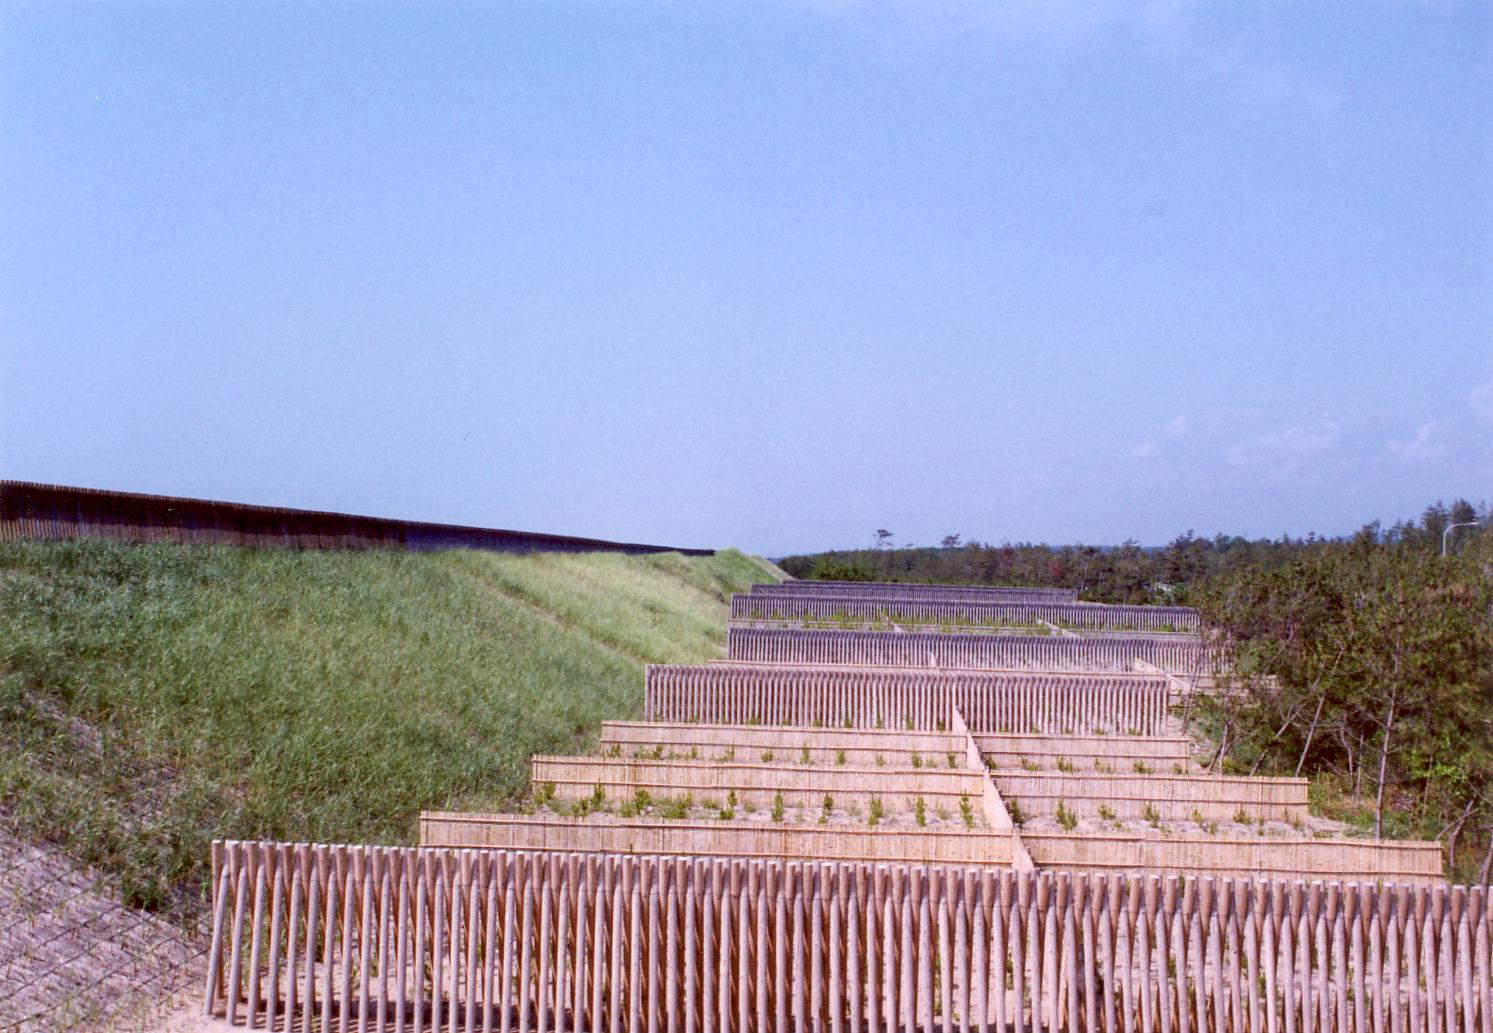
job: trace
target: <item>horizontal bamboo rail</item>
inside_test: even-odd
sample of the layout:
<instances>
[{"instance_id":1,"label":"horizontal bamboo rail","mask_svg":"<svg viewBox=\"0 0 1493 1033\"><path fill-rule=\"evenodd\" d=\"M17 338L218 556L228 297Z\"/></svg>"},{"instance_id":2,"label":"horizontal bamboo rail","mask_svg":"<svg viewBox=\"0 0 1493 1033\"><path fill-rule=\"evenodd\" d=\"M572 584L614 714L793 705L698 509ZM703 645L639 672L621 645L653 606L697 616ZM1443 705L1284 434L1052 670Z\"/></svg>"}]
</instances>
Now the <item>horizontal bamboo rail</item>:
<instances>
[{"instance_id":1,"label":"horizontal bamboo rail","mask_svg":"<svg viewBox=\"0 0 1493 1033\"><path fill-rule=\"evenodd\" d=\"M761 755L743 751L731 760L703 759L694 760L535 755L531 760L531 782L551 785L560 801L589 798L599 786L606 801L628 800L641 788L655 799L689 796L721 799L731 792L745 805L766 806L780 793L786 804L817 806L826 795L843 805L881 798L895 809L906 799L922 796L931 806L981 794L985 768L970 769L964 750L919 755L919 766L887 763L885 753L874 754L883 764L825 764L790 753L779 762L775 751L762 763L751 762ZM1196 815L1212 820L1230 820L1243 812L1250 820L1303 821L1307 818L1307 780L1049 771L1001 770L990 774L998 790L1032 816L1050 814L1063 802L1080 817L1094 817L1106 805L1114 818L1140 818L1155 814L1159 820L1186 820Z\"/></svg>"},{"instance_id":2,"label":"horizontal bamboo rail","mask_svg":"<svg viewBox=\"0 0 1493 1033\"><path fill-rule=\"evenodd\" d=\"M1308 816L1308 779L1162 774L1150 775L1011 770L992 771L991 777L1004 799L1015 800L1025 816L1053 815L1060 803L1080 818L1106 817L1118 819L1154 818L1159 821L1211 820L1228 821L1241 814L1253 821L1304 822Z\"/></svg>"},{"instance_id":3,"label":"horizontal bamboo rail","mask_svg":"<svg viewBox=\"0 0 1493 1033\"><path fill-rule=\"evenodd\" d=\"M1060 629L1056 632L1041 630L1043 626L984 624L896 620L890 621L869 616L859 616L850 618L821 619L808 617L794 618L729 619L727 628L882 632L893 631L900 634L956 633L969 635L1018 637L1053 634L1078 638L1146 637L1153 638L1164 636L1179 640L1191 638L1191 633L1174 633L1098 630L1083 631Z\"/></svg>"},{"instance_id":4,"label":"horizontal bamboo rail","mask_svg":"<svg viewBox=\"0 0 1493 1033\"><path fill-rule=\"evenodd\" d=\"M1001 769L1034 766L1040 769L1056 768L1065 763L1076 771L1131 772L1139 764L1152 770L1175 773L1179 765L1184 773L1195 765L1191 757L1192 740L1180 737L1132 736L1055 736L973 733L979 751L990 768Z\"/></svg>"},{"instance_id":5,"label":"horizontal bamboo rail","mask_svg":"<svg viewBox=\"0 0 1493 1033\"><path fill-rule=\"evenodd\" d=\"M1045 677L1099 679L1118 679L1130 683L1161 682L1173 677L1183 677L1195 681L1200 688L1209 684L1210 678L1203 676L1174 676L1159 670L1144 670L1133 662L1129 668L1115 671L1074 668L1035 669L1018 665L1007 667L987 666L961 667L920 664L841 663L757 661L714 656L700 666L711 668L736 668L741 667L786 672L825 673L864 672L878 674L891 672L936 675L964 673L1023 675L1031 677ZM1143 635L1147 641L1163 640L1177 636ZM931 631L926 634L948 638L957 633ZM1002 636L1010 639L1021 639L1029 636L1014 633ZM974 633L973 637L992 637ZM806 629L816 631L837 629ZM1114 638L1117 643L1127 640ZM1086 636L1074 633L1080 639Z\"/></svg>"},{"instance_id":6,"label":"horizontal bamboo rail","mask_svg":"<svg viewBox=\"0 0 1493 1033\"><path fill-rule=\"evenodd\" d=\"M920 598L980 602L1043 602L1070 603L1076 601L1077 593L1074 589L931 584L902 582L840 582L791 579L781 583L752 585L752 595L810 597L853 596L887 596L901 598Z\"/></svg>"},{"instance_id":7,"label":"horizontal bamboo rail","mask_svg":"<svg viewBox=\"0 0 1493 1033\"><path fill-rule=\"evenodd\" d=\"M623 759L599 757L537 755L531 758L531 782L536 785L553 785L556 799L566 801L586 799L600 786L606 800L628 800L641 788L652 798L709 797L719 801L733 793L743 806L768 807L780 796L785 806L818 808L827 797L833 800L831 811L880 799L889 810L911 810L914 798L921 798L929 809L941 808L958 815L961 799L976 803L985 789L985 769L948 768L943 754L937 757L937 766L909 767L755 763L741 762L756 758L744 752L738 762Z\"/></svg>"},{"instance_id":8,"label":"horizontal bamboo rail","mask_svg":"<svg viewBox=\"0 0 1493 1033\"><path fill-rule=\"evenodd\" d=\"M216 845L205 1010L235 1026L273 1030L413 1033L499 1030L697 1033L981 1031L1054 1033L1493 1033L1489 908L1482 888L1034 874L960 868L754 862L232 842Z\"/></svg>"},{"instance_id":9,"label":"horizontal bamboo rail","mask_svg":"<svg viewBox=\"0 0 1493 1033\"><path fill-rule=\"evenodd\" d=\"M949 752L963 759L965 744L961 735L935 732L911 732L904 729L852 729L806 726L747 726L718 724L604 721L600 738L601 753L633 757L716 760L753 759L770 749L781 763L801 762L806 750L810 763L872 766L878 756L889 766L911 766L914 754L922 762L945 766ZM1084 772L1098 768L1130 773L1138 763L1159 771L1172 771L1176 765L1191 768L1191 740L1183 737L1080 736L986 733L973 733L982 763L998 768L1031 765L1048 770L1062 763Z\"/></svg>"},{"instance_id":10,"label":"horizontal bamboo rail","mask_svg":"<svg viewBox=\"0 0 1493 1033\"><path fill-rule=\"evenodd\" d=\"M423 812L420 817L421 846L470 847L566 852L643 854L775 860L829 860L925 864L933 863L1006 866L1011 863L1010 833L1006 830L951 828L920 828L907 824L892 826L815 825L736 820L688 821L620 820L598 815L581 820L559 818L441 812Z\"/></svg>"},{"instance_id":11,"label":"horizontal bamboo rail","mask_svg":"<svg viewBox=\"0 0 1493 1033\"><path fill-rule=\"evenodd\" d=\"M533 784L550 786L556 800L585 800L599 790L603 800L631 800L640 789L654 800L713 799L719 802L732 793L741 805L764 809L780 798L785 806L816 808L828 796L834 809L879 800L894 811L907 811L918 798L929 808L951 811L981 799L987 778L984 768L945 767L945 757L961 758L952 752L934 757L938 767L867 767L814 764L782 764L705 760L642 760L601 757L533 757L529 768ZM1061 805L1078 818L1153 818L1158 821L1231 821L1244 814L1248 821L1306 821L1306 778L1237 778L1209 775L1102 775L1094 773L1001 770L988 776L1004 800L1014 800L1028 818L1054 814Z\"/></svg>"},{"instance_id":12,"label":"horizontal bamboo rail","mask_svg":"<svg viewBox=\"0 0 1493 1033\"><path fill-rule=\"evenodd\" d=\"M823 598L802 594L737 594L731 596L730 619L738 621L789 621L847 619L887 620L900 624L987 624L999 626L1030 626L1044 621L1060 627L1180 632L1197 630L1199 621L1196 609L1176 607L1004 601L998 602L976 602L888 595L874 596L832 596Z\"/></svg>"},{"instance_id":13,"label":"horizontal bamboo rail","mask_svg":"<svg viewBox=\"0 0 1493 1033\"><path fill-rule=\"evenodd\" d=\"M1168 728L1168 687L1165 679L1126 674L1110 675L997 671L940 671L927 669L777 668L760 664L714 664L689 666L649 665L645 687L645 718L650 721L841 727L944 731L952 727L951 708L958 706L975 734L987 732L1120 733L1154 736Z\"/></svg>"},{"instance_id":14,"label":"horizontal bamboo rail","mask_svg":"<svg viewBox=\"0 0 1493 1033\"><path fill-rule=\"evenodd\" d=\"M625 722L604 722L599 743L603 754L615 752L625 757L646 756L661 751L659 759L758 760L764 751L771 751L779 763L802 762L806 750L809 763L875 766L877 756L889 767L911 767L913 755L943 768L949 753L954 753L963 766L963 738L950 733L815 727L773 727L691 723Z\"/></svg>"},{"instance_id":15,"label":"horizontal bamboo rail","mask_svg":"<svg viewBox=\"0 0 1493 1033\"><path fill-rule=\"evenodd\" d=\"M727 628L882 632L893 631L900 634L962 634L992 637L1029 637L1034 635L1082 640L1106 640L1118 642L1141 640L1188 642L1197 641L1197 632L1098 628L1072 629L1039 621L1034 625L1015 624L1005 625L959 622L942 622L890 620L864 616L858 617L825 619L809 618L777 619L730 619Z\"/></svg>"},{"instance_id":16,"label":"horizontal bamboo rail","mask_svg":"<svg viewBox=\"0 0 1493 1033\"><path fill-rule=\"evenodd\" d=\"M847 664L851 665L969 669L987 668L1062 671L1122 672L1131 670L1137 658L1171 673L1200 673L1209 666L1204 647L1193 639L1161 638L1082 638L945 633L913 633L734 627L728 629L728 658L771 664Z\"/></svg>"},{"instance_id":17,"label":"horizontal bamboo rail","mask_svg":"<svg viewBox=\"0 0 1493 1033\"><path fill-rule=\"evenodd\" d=\"M1162 873L1207 871L1212 873L1268 877L1331 878L1373 881L1442 883L1442 850L1438 842L1265 837L1178 836L1149 833L1088 833L1081 835L1025 830L1022 837L1037 865L1047 868L1070 870L1137 870Z\"/></svg>"}]
</instances>

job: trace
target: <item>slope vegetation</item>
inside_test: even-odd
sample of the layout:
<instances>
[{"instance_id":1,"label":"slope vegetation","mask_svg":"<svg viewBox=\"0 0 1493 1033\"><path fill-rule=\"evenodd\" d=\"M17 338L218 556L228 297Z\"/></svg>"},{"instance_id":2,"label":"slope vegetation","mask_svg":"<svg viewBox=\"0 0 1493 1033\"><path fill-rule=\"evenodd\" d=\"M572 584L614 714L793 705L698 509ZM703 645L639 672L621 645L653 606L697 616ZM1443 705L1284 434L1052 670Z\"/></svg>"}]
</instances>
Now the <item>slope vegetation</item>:
<instances>
[{"instance_id":1,"label":"slope vegetation","mask_svg":"<svg viewBox=\"0 0 1493 1033\"><path fill-rule=\"evenodd\" d=\"M769 564L731 551L712 557L476 553L288 552L213 546L134 546L93 541L0 546L0 820L21 837L48 842L117 879L126 901L190 916L201 906L209 841L214 837L408 842L418 810L433 807L498 807L523 791L530 753L575 750L603 719L638 715L644 662L694 662L721 654L729 594L777 573Z\"/></svg>"}]
</instances>

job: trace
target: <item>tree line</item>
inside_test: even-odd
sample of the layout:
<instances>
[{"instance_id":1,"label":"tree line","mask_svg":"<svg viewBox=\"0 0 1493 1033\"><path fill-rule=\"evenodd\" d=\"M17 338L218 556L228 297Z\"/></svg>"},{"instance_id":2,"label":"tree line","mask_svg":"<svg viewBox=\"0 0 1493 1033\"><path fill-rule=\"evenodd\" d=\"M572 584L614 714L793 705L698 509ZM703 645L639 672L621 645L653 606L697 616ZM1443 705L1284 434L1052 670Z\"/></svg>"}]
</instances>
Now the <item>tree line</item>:
<instances>
[{"instance_id":1,"label":"tree line","mask_svg":"<svg viewBox=\"0 0 1493 1033\"><path fill-rule=\"evenodd\" d=\"M1425 508L1420 521L1401 521L1387 527L1370 522L1349 538L1295 537L1284 535L1275 539L1251 539L1219 533L1211 538L1200 537L1190 530L1161 547L1144 547L1132 539L1115 546L963 541L958 533L945 536L940 547L893 546L894 532L882 528L873 533L874 546L787 556L775 562L793 577L829 580L898 581L999 586L1072 587L1082 600L1122 604L1190 605L1197 588L1210 577L1229 571L1274 569L1321 544L1361 541L1439 552L1447 527L1459 525L1447 538L1449 551L1460 554L1493 519L1486 504L1478 508L1461 498L1449 506L1439 501Z\"/></svg>"},{"instance_id":2,"label":"tree line","mask_svg":"<svg viewBox=\"0 0 1493 1033\"><path fill-rule=\"evenodd\" d=\"M1366 525L1350 537L1255 540L1223 535L1203 539L1188 532L1162 548L1143 548L1131 540L1117 547L963 543L951 534L941 548L872 548L784 558L779 565L797 577L1070 587L1092 602L1193 604L1233 656L1224 691L1204 697L1188 716L1215 745L1212 769L1240 773L1311 776L1315 813L1349 823L1367 835L1440 839L1446 846L1449 873L1462 880L1493 883L1493 543L1488 510L1462 501L1428 506L1419 521Z\"/></svg>"}]
</instances>

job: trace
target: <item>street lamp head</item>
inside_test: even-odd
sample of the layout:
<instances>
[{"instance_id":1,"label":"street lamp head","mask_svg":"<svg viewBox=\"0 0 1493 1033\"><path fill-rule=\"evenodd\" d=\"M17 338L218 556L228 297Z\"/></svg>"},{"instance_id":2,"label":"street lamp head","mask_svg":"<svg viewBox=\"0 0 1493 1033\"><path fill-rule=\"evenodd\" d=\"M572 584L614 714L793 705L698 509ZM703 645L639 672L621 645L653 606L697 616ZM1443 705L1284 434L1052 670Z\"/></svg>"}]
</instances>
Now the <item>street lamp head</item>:
<instances>
[{"instance_id":1,"label":"street lamp head","mask_svg":"<svg viewBox=\"0 0 1493 1033\"><path fill-rule=\"evenodd\" d=\"M1457 528L1461 527L1476 526L1481 522L1475 520L1453 523L1450 524L1444 529L1441 553L1442 557L1447 556L1447 547L1448 537L1451 532Z\"/></svg>"}]
</instances>

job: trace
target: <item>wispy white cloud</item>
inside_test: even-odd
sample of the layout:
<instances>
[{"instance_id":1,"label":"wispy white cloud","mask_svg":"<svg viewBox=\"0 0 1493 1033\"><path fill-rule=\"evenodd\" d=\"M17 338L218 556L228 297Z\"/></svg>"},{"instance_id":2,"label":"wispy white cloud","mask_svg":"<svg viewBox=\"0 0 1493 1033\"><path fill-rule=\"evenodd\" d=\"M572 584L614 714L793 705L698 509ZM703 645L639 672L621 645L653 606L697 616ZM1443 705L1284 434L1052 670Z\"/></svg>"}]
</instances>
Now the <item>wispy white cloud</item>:
<instances>
[{"instance_id":1,"label":"wispy white cloud","mask_svg":"<svg viewBox=\"0 0 1493 1033\"><path fill-rule=\"evenodd\" d=\"M1389 454L1398 459L1414 462L1425 462L1440 458L1446 454L1449 445L1446 434L1446 424L1442 421L1433 420L1420 425L1410 438L1402 440L1391 440L1387 446Z\"/></svg>"},{"instance_id":2,"label":"wispy white cloud","mask_svg":"<svg viewBox=\"0 0 1493 1033\"><path fill-rule=\"evenodd\" d=\"M1244 468L1268 468L1281 474L1292 475L1299 473L1336 450L1340 439L1339 427L1330 420L1311 426L1287 426L1278 430L1259 434L1230 446L1225 453L1226 461L1234 466Z\"/></svg>"},{"instance_id":3,"label":"wispy white cloud","mask_svg":"<svg viewBox=\"0 0 1493 1033\"><path fill-rule=\"evenodd\" d=\"M1156 457L1162 452L1162 447L1158 440L1176 440L1188 434L1192 428L1190 419L1185 414L1178 414L1168 421L1157 436L1144 440L1130 448L1129 453L1132 458L1140 460L1148 460Z\"/></svg>"},{"instance_id":4,"label":"wispy white cloud","mask_svg":"<svg viewBox=\"0 0 1493 1033\"><path fill-rule=\"evenodd\" d=\"M1469 397L1473 410L1485 420L1493 421L1493 381L1489 381L1474 390Z\"/></svg>"},{"instance_id":5,"label":"wispy white cloud","mask_svg":"<svg viewBox=\"0 0 1493 1033\"><path fill-rule=\"evenodd\" d=\"M1258 47L1237 43L1226 43L1210 49L1200 47L1201 71L1225 90L1246 104L1290 108L1321 117L1331 115L1343 106L1342 91L1323 79L1318 70L1300 65L1290 65L1263 57Z\"/></svg>"},{"instance_id":6,"label":"wispy white cloud","mask_svg":"<svg viewBox=\"0 0 1493 1033\"><path fill-rule=\"evenodd\" d=\"M888 32L887 42L898 46L921 45L933 40L975 36L1030 45L1073 48L1106 38L1121 37L1144 48L1147 58L1175 62L1201 85L1248 105L1290 110L1300 115L1326 117L1344 107L1344 88L1323 67L1300 61L1290 62L1271 58L1256 39L1246 37L1212 16L1207 6L1172 0L940 0L798 0L830 17L876 23Z\"/></svg>"},{"instance_id":7,"label":"wispy white cloud","mask_svg":"<svg viewBox=\"0 0 1493 1033\"><path fill-rule=\"evenodd\" d=\"M979 34L992 38L1067 45L1080 44L1109 32L1124 31L1147 37L1169 38L1177 29L1182 5L1176 0L1150 0L1140 3L1121 0L944 0L802 0L805 6L835 18L874 18L904 35L904 43L917 36L946 37Z\"/></svg>"}]
</instances>

